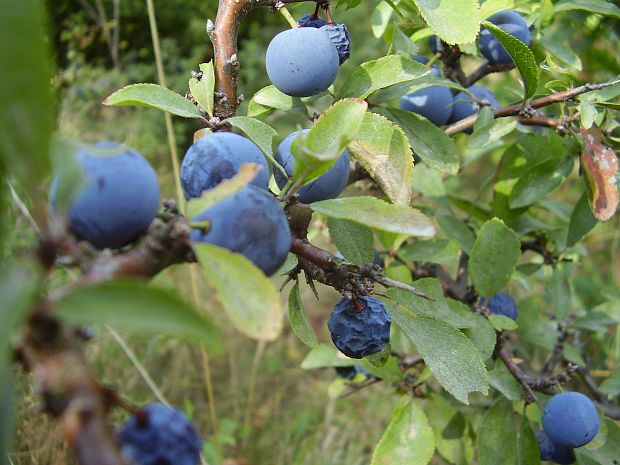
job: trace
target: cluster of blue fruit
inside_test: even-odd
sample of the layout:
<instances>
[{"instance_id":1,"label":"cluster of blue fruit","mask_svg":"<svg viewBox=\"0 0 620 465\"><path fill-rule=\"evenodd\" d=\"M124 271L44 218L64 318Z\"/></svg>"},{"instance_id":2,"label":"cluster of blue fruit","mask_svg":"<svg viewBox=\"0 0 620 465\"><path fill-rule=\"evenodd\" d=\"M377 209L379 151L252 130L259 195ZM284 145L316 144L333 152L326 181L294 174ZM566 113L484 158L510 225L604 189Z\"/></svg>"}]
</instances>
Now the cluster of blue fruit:
<instances>
[{"instance_id":1,"label":"cluster of blue fruit","mask_svg":"<svg viewBox=\"0 0 620 465\"><path fill-rule=\"evenodd\" d=\"M242 164L251 163L258 165L260 169L252 183L237 193L213 205L194 218L196 222L208 221L209 228L193 230L192 241L210 243L242 254L268 275L273 274L284 262L289 251L292 238L285 212L273 195L268 191L269 167L260 149L249 139L233 133L219 132L202 137L190 147L184 157L181 169L181 182L186 199L199 198L205 190L211 189L238 173ZM134 241L145 232L155 217L158 210L160 194L156 173L146 159L136 151L117 143L102 142L91 146L81 146L75 153L75 157L86 176L86 186L72 202L68 212L69 226L74 235L100 249L109 248L118 249ZM337 197L346 186L349 174L349 153L345 150L331 168L321 176L299 190L299 202L308 203ZM294 160L291 149L293 139L308 132L304 130L292 133L278 147L275 158L284 168L289 176L293 174ZM51 187L51 203L54 210L63 187L57 178ZM282 189L289 179L276 169L275 174L276 181Z\"/></svg>"},{"instance_id":2,"label":"cluster of blue fruit","mask_svg":"<svg viewBox=\"0 0 620 465\"><path fill-rule=\"evenodd\" d=\"M433 86L422 89L401 97L400 102L400 108L419 114L438 126L459 121L472 115L479 111L479 107L467 93L461 92L453 96L452 90L445 86ZM504 10L488 18L490 22L517 38L529 46L531 42L531 35L526 22L520 14L511 10ZM492 64L507 64L512 63L512 59L506 50L488 29L483 29L480 35L479 47L482 55ZM482 103L493 109L499 108L499 102L493 93L483 86L473 85L467 89ZM429 41L432 52L437 53L441 51L442 45L437 36L432 36ZM440 69L434 65L431 69L431 75L440 76ZM425 65L429 60L425 57L413 57Z\"/></svg>"},{"instance_id":3,"label":"cluster of blue fruit","mask_svg":"<svg viewBox=\"0 0 620 465\"><path fill-rule=\"evenodd\" d=\"M328 23L325 19L312 15L305 15L298 21L299 27L284 31L275 36L269 44L266 55L266 70L269 78L276 88L287 95L298 97L306 97L315 95L329 88L336 78L339 66L350 57L351 43L349 32L344 24Z\"/></svg>"},{"instance_id":4,"label":"cluster of blue fruit","mask_svg":"<svg viewBox=\"0 0 620 465\"><path fill-rule=\"evenodd\" d=\"M143 407L126 421L117 431L117 438L123 455L129 464L142 465L197 465L200 461L200 455L202 448L202 441L196 429L182 412L173 408L157 403L152 403Z\"/></svg>"},{"instance_id":5,"label":"cluster of blue fruit","mask_svg":"<svg viewBox=\"0 0 620 465\"><path fill-rule=\"evenodd\" d=\"M546 403L542 418L543 430L536 432L536 438L539 445L541 459L552 461L561 465L568 465L574 463L576 459L573 449L586 445L593 440L599 430L599 417L592 401L586 396L577 392L565 392L554 396ZM490 314L501 315L516 320L518 311L515 301L509 294L499 292L488 299L480 298L480 304L487 307Z\"/></svg>"},{"instance_id":6,"label":"cluster of blue fruit","mask_svg":"<svg viewBox=\"0 0 620 465\"><path fill-rule=\"evenodd\" d=\"M541 460L549 460L562 465L569 465L576 461L573 449L584 446L592 441L598 433L600 423L598 414L592 401L586 396L578 392L565 392L553 396L546 404L543 413L542 420L543 430L535 432L540 450Z\"/></svg>"}]
</instances>

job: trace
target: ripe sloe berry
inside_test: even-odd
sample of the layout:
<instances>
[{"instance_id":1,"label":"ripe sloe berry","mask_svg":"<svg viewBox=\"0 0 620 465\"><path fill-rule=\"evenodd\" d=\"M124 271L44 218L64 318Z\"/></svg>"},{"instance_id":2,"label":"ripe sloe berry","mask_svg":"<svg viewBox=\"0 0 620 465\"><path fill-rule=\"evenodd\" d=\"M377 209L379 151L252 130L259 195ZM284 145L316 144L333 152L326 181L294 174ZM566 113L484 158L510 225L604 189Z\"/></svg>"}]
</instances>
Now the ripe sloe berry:
<instances>
[{"instance_id":1,"label":"ripe sloe berry","mask_svg":"<svg viewBox=\"0 0 620 465\"><path fill-rule=\"evenodd\" d=\"M336 48L339 56L339 64L342 65L346 60L350 58L351 50L351 38L348 30L344 24L329 24L321 27L320 29L325 31Z\"/></svg>"},{"instance_id":2,"label":"ripe sloe berry","mask_svg":"<svg viewBox=\"0 0 620 465\"><path fill-rule=\"evenodd\" d=\"M517 12L510 10L505 10L497 13L488 18L487 20L523 42L529 46L531 43L531 35L527 24L523 17ZM483 56L492 64L507 64L512 62L512 59L506 50L490 31L483 29L480 35L480 50Z\"/></svg>"},{"instance_id":3,"label":"ripe sloe berry","mask_svg":"<svg viewBox=\"0 0 620 465\"><path fill-rule=\"evenodd\" d=\"M328 326L333 342L340 351L349 357L358 359L381 351L389 343L391 319L384 306L380 301L372 297L360 296L357 301L342 299L334 308L328 321ZM357 304L361 307L361 312L356 308Z\"/></svg>"},{"instance_id":4,"label":"ripe sloe berry","mask_svg":"<svg viewBox=\"0 0 620 465\"><path fill-rule=\"evenodd\" d=\"M542 422L544 431L553 443L573 448L580 447L593 440L599 430L599 417L592 401L586 396L578 392L565 392L553 396L545 406L542 418Z\"/></svg>"},{"instance_id":5,"label":"ripe sloe berry","mask_svg":"<svg viewBox=\"0 0 620 465\"><path fill-rule=\"evenodd\" d=\"M267 275L273 274L284 262L290 249L292 239L287 218L281 206L271 194L265 190L249 185L239 192L213 205L194 218L195 222L207 220L211 223L207 233L195 228L190 238L195 241L213 244L243 255L251 261Z\"/></svg>"},{"instance_id":6,"label":"ripe sloe berry","mask_svg":"<svg viewBox=\"0 0 620 465\"><path fill-rule=\"evenodd\" d=\"M195 465L199 463L202 442L195 428L184 414L180 411L158 403L153 403L145 406L137 413L128 419L118 430L117 437L123 454L131 464L142 465Z\"/></svg>"},{"instance_id":7,"label":"ripe sloe berry","mask_svg":"<svg viewBox=\"0 0 620 465\"><path fill-rule=\"evenodd\" d=\"M353 380L359 372L361 374L367 378L374 377L371 373L366 370L359 365L353 365L355 366L335 367L336 374L340 377L349 380Z\"/></svg>"},{"instance_id":8,"label":"ripe sloe berry","mask_svg":"<svg viewBox=\"0 0 620 465\"><path fill-rule=\"evenodd\" d=\"M436 125L442 125L448 123L453 111L453 97L449 88L445 86L431 86L400 97L400 108L421 115ZM413 59L423 64L428 63L429 59L423 56L414 56ZM440 72L438 67L433 65L430 72L434 76L440 76Z\"/></svg>"},{"instance_id":9,"label":"ripe sloe berry","mask_svg":"<svg viewBox=\"0 0 620 465\"><path fill-rule=\"evenodd\" d=\"M304 14L298 21L299 27L305 27L320 28L328 24L324 18L319 17L308 14Z\"/></svg>"},{"instance_id":10,"label":"ripe sloe berry","mask_svg":"<svg viewBox=\"0 0 620 465\"><path fill-rule=\"evenodd\" d=\"M114 142L100 142L90 146L83 146L77 149L74 154L77 162L85 174L86 186L72 201L68 213L69 228L78 239L87 241L97 248L119 248L133 241L149 227L159 208L160 192L157 175L147 160L137 151ZM50 189L50 198L52 210L56 209L57 197L61 188L59 178L55 178Z\"/></svg>"},{"instance_id":11,"label":"ripe sloe berry","mask_svg":"<svg viewBox=\"0 0 620 465\"><path fill-rule=\"evenodd\" d=\"M181 168L181 180L184 194L187 199L200 197L203 191L216 187L223 180L232 178L239 170L242 163L253 163L259 165L259 170L252 184L262 188L267 189L269 177L269 169L263 153L253 142L246 138L230 132L216 132L203 137L190 146L184 157Z\"/></svg>"},{"instance_id":12,"label":"ripe sloe berry","mask_svg":"<svg viewBox=\"0 0 620 465\"><path fill-rule=\"evenodd\" d=\"M536 431L535 434L539 447L541 460L545 460L552 461L561 465L569 465L575 462L576 459L572 448L554 444L544 431Z\"/></svg>"},{"instance_id":13,"label":"ripe sloe berry","mask_svg":"<svg viewBox=\"0 0 620 465\"><path fill-rule=\"evenodd\" d=\"M329 170L313 181L305 185L298 190L300 203L310 203L322 200L331 199L336 197L343 191L347 184L349 176L349 169L350 157L349 152L345 149L340 156ZM284 139L279 146L275 154L274 158L285 170L289 176L292 176L294 169L294 158L291 152L291 146L295 138L299 135L300 131L295 131ZM283 188L287 182L287 178L278 170L274 170L274 175L276 182L280 188ZM305 129L300 132L304 135L310 130Z\"/></svg>"},{"instance_id":14,"label":"ripe sloe berry","mask_svg":"<svg viewBox=\"0 0 620 465\"><path fill-rule=\"evenodd\" d=\"M339 62L338 52L326 31L310 27L301 27L283 31L274 37L268 47L266 55L266 70L270 80L277 89L290 96L305 97L314 95L327 89L334 81L338 72Z\"/></svg>"},{"instance_id":15,"label":"ripe sloe berry","mask_svg":"<svg viewBox=\"0 0 620 465\"><path fill-rule=\"evenodd\" d=\"M516 320L518 313L518 309L515 300L510 295L500 292L488 298L488 304L486 298L481 298L480 303L488 306L488 309L491 314L502 315L512 319L512 320Z\"/></svg>"}]
</instances>

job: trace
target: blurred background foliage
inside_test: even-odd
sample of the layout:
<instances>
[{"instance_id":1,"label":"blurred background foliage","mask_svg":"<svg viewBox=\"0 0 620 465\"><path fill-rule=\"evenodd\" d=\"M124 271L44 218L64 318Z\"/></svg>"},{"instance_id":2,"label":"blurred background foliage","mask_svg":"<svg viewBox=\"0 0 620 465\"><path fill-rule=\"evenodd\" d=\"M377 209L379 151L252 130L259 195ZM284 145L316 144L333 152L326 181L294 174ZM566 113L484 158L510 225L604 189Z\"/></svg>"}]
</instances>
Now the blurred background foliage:
<instances>
[{"instance_id":1,"label":"blurred background foliage","mask_svg":"<svg viewBox=\"0 0 620 465\"><path fill-rule=\"evenodd\" d=\"M309 373L298 367L308 351L290 332L264 349L228 328L208 290L202 285L201 302L228 336L225 356L212 360L219 434L209 415L200 351L186 344L162 338L127 337L140 362L169 401L185 409L209 439L209 448L219 450L227 465L287 464L355 465L367 462L388 421L396 398L391 388L378 384L339 401L328 398L327 392L335 377L332 369ZM100 102L115 90L132 83L157 81L150 31L145 2L131 0L48 0L53 48L57 67L58 131L62 135L87 141L116 140L125 142L147 156L159 172L164 195L172 198L174 191L163 114L145 109L104 107ZM545 359L549 347L544 347L557 330L550 320L540 320L540 308L563 314L570 307L590 308L610 298L620 298L620 239L617 218L597 227L575 253L589 258L576 267L567 264L562 274L540 271L532 281L525 270L512 283L522 312L518 321L526 342L522 352L535 364ZM545 67L540 85L553 81L559 86L607 80L620 74L619 38L620 21L575 10L551 17L543 14L541 5L548 2L518 1L519 9L535 19L535 28L545 34L535 34L534 51L541 61L545 56L544 41L563 47L562 60ZM205 26L207 18L215 19L217 0L169 0L155 1L167 86L184 95L191 72L213 57ZM424 26L419 17L401 18L377 14L377 0L364 0L351 10L335 8L335 20L346 23L353 37L353 55L340 71L341 79L362 62L385 55L390 49L394 22L408 35ZM21 374L18 385L18 441L12 459L14 464L67 464L73 461L58 433L52 435L54 421L37 413L36 395L28 379ZM239 88L247 100L259 89L269 84L264 68L264 53L271 37L288 26L282 17L264 8L257 8L243 21L239 38L241 70ZM421 167L415 180L426 201L449 193L488 204L493 189L480 190L482 180L488 180L511 141L505 140L484 157L472 157L459 176L442 181L438 174ZM98 377L120 386L124 395L136 403L155 401L154 394L112 335L104 331L87 348ZM301 294L321 341L329 341L325 322L338 294L320 285L321 302L317 302L306 287ZM18 255L35 242L31 227L14 205L7 210L10 237L6 248ZM484 84L495 90L502 104L515 103L520 89L515 71L485 77ZM546 204L550 216L567 215L583 188L580 180L574 177L556 193L562 201L550 199ZM189 145L198 122L174 119L180 157ZM176 267L161 274L156 281L189 292L188 272ZM473 395L472 406L465 409L474 431L490 399ZM620 349L620 336L590 332L583 343L611 344L617 360ZM268 117L282 139L300 122L282 114ZM316 221L312 235L314 242L332 250L324 223ZM313 4L302 4L289 7L295 18L313 10ZM591 354L593 367L604 365L605 349ZM463 63L469 72L482 60L468 56ZM72 277L61 270L53 277L62 283ZM418 41L421 54L430 54L425 39ZM313 104L321 111L320 99Z\"/></svg>"}]
</instances>

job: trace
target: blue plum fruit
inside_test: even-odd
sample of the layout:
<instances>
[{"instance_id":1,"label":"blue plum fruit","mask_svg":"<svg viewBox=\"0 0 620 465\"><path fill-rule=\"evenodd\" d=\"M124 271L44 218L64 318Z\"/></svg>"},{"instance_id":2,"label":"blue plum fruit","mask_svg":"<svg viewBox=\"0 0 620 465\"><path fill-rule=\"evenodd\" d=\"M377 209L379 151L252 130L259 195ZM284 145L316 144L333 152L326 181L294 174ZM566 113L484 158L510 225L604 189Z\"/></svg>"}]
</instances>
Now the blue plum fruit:
<instances>
[{"instance_id":1,"label":"blue plum fruit","mask_svg":"<svg viewBox=\"0 0 620 465\"><path fill-rule=\"evenodd\" d=\"M304 14L298 21L299 27L305 27L320 28L328 24L327 20L323 18L316 16L308 14Z\"/></svg>"},{"instance_id":2,"label":"blue plum fruit","mask_svg":"<svg viewBox=\"0 0 620 465\"><path fill-rule=\"evenodd\" d=\"M449 88L444 86L431 86L400 97L400 108L423 116L434 124L438 126L445 124L449 121L453 111L453 97Z\"/></svg>"},{"instance_id":3,"label":"blue plum fruit","mask_svg":"<svg viewBox=\"0 0 620 465\"><path fill-rule=\"evenodd\" d=\"M200 461L200 455L202 448L202 441L196 429L182 411L157 403L153 403L145 406L130 418L118 429L117 436L122 452L128 463L139 465L197 465Z\"/></svg>"},{"instance_id":4,"label":"blue plum fruit","mask_svg":"<svg viewBox=\"0 0 620 465\"><path fill-rule=\"evenodd\" d=\"M541 460L552 461L561 465L569 465L575 462L576 459L572 448L554 444L548 436L542 431L536 431L535 434L539 447Z\"/></svg>"},{"instance_id":5,"label":"blue plum fruit","mask_svg":"<svg viewBox=\"0 0 620 465\"><path fill-rule=\"evenodd\" d=\"M351 38L348 30L344 24L329 24L321 27L320 29L325 31L336 48L339 56L339 64L342 65L346 60L350 58L351 50Z\"/></svg>"},{"instance_id":6,"label":"blue plum fruit","mask_svg":"<svg viewBox=\"0 0 620 465\"><path fill-rule=\"evenodd\" d=\"M440 38L435 35L433 35L428 38L429 45L433 54L435 54L443 50L443 45Z\"/></svg>"},{"instance_id":7,"label":"blue plum fruit","mask_svg":"<svg viewBox=\"0 0 620 465\"><path fill-rule=\"evenodd\" d=\"M499 292L489 298L487 304L487 299L483 298L480 301L482 305L487 305L491 314L502 315L512 319L512 320L516 320L518 313L518 309L515 301L513 297L503 292Z\"/></svg>"},{"instance_id":8,"label":"blue plum fruit","mask_svg":"<svg viewBox=\"0 0 620 465\"><path fill-rule=\"evenodd\" d=\"M83 171L86 179L85 186L72 201L68 211L69 228L78 240L86 240L98 249L109 248L120 248L135 240L149 227L159 208L160 192L157 176L150 164L139 152L115 142L100 142L90 146L81 146L74 153L77 162ZM50 198L52 210L56 210L57 196L61 188L59 178L55 178L51 185Z\"/></svg>"},{"instance_id":9,"label":"blue plum fruit","mask_svg":"<svg viewBox=\"0 0 620 465\"><path fill-rule=\"evenodd\" d=\"M329 170L313 181L303 186L298 192L300 196L299 199L301 203L310 203L322 200L331 199L336 197L343 191L347 184L349 176L349 172L350 156L348 151L344 150L340 156ZM289 176L292 176L294 167L294 158L291 152L291 146L295 137L297 137L300 131L295 131L288 136L282 141L277 150L274 157L277 162L283 167ZM283 189L288 179L278 170L274 170L274 177L279 187ZM300 132L304 135L310 130L305 129Z\"/></svg>"},{"instance_id":10,"label":"blue plum fruit","mask_svg":"<svg viewBox=\"0 0 620 465\"><path fill-rule=\"evenodd\" d=\"M529 46L531 43L531 35L526 21L520 14L512 10L503 10L486 19L523 42ZM484 29L481 31L479 47L482 54L491 64L507 64L512 63L512 59L506 50L489 30Z\"/></svg>"},{"instance_id":11,"label":"blue plum fruit","mask_svg":"<svg viewBox=\"0 0 620 465\"><path fill-rule=\"evenodd\" d=\"M543 412L542 421L544 431L554 444L574 448L581 447L593 440L599 429L599 417L593 402L586 396L578 392L565 392L553 396L546 404Z\"/></svg>"},{"instance_id":12,"label":"blue plum fruit","mask_svg":"<svg viewBox=\"0 0 620 465\"><path fill-rule=\"evenodd\" d=\"M284 262L290 249L292 238L287 218L283 209L276 200L268 191L249 185L237 193L213 205L194 218L195 222L209 220L210 226L207 232L197 229L193 231L191 237L193 241L213 244L243 255L251 261L267 275L273 274Z\"/></svg>"},{"instance_id":13,"label":"blue plum fruit","mask_svg":"<svg viewBox=\"0 0 620 465\"><path fill-rule=\"evenodd\" d=\"M492 64L508 64L514 62L504 47L489 30L484 29L480 35L480 42L479 44L482 55ZM531 41L531 35L529 29L511 24L501 24L497 26L526 44L526 45L530 45Z\"/></svg>"},{"instance_id":14,"label":"blue plum fruit","mask_svg":"<svg viewBox=\"0 0 620 465\"><path fill-rule=\"evenodd\" d=\"M282 92L290 96L303 97L314 95L327 89L335 80L339 65L339 55L326 30L309 27L300 27L281 32L273 38L267 49L266 58L266 68L268 76L274 86Z\"/></svg>"},{"instance_id":15,"label":"blue plum fruit","mask_svg":"<svg viewBox=\"0 0 620 465\"><path fill-rule=\"evenodd\" d=\"M500 25L511 24L520 27L524 29L528 29L528 25L522 15L517 12L513 10L503 10L499 12L494 14L486 19L490 22L496 25Z\"/></svg>"},{"instance_id":16,"label":"blue plum fruit","mask_svg":"<svg viewBox=\"0 0 620 465\"><path fill-rule=\"evenodd\" d=\"M470 96L463 92L461 92L454 96L454 102L452 115L450 119L450 122L454 123L470 116L478 112L479 110L478 106L474 103ZM478 99L484 103L488 103L491 108L496 109L500 107L499 101L491 91L482 86L475 85L468 88L469 91Z\"/></svg>"},{"instance_id":17,"label":"blue plum fruit","mask_svg":"<svg viewBox=\"0 0 620 465\"><path fill-rule=\"evenodd\" d=\"M379 352L389 343L391 319L382 302L372 297L359 296L356 301L344 298L334 308L328 321L328 326L333 342L342 353L349 357L358 359Z\"/></svg>"},{"instance_id":18,"label":"blue plum fruit","mask_svg":"<svg viewBox=\"0 0 620 465\"><path fill-rule=\"evenodd\" d=\"M203 137L190 146L184 157L181 168L181 180L184 194L187 199L200 197L203 191L213 188L225 179L229 179L238 173L242 163L253 163L259 165L260 169L252 184L262 188L267 189L269 177L269 169L263 153L253 142L246 138L230 132L216 132Z\"/></svg>"}]
</instances>

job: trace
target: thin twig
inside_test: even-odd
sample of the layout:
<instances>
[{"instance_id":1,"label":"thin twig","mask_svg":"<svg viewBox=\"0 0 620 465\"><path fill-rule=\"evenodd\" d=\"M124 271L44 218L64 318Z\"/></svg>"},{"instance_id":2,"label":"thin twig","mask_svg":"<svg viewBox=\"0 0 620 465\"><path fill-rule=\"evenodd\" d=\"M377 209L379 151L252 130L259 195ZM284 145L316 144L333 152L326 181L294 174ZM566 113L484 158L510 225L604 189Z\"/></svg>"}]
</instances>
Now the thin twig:
<instances>
[{"instance_id":1,"label":"thin twig","mask_svg":"<svg viewBox=\"0 0 620 465\"><path fill-rule=\"evenodd\" d=\"M535 109L562 102L569 101L582 94L612 86L620 83L620 79L615 80L602 83L590 83L567 90L548 95L531 101L529 106ZM451 135L468 129L473 126L478 116L477 113L449 126L445 130L446 134ZM501 117L516 116L520 115L524 106L520 103L498 109L494 111L494 116L497 118Z\"/></svg>"}]
</instances>

